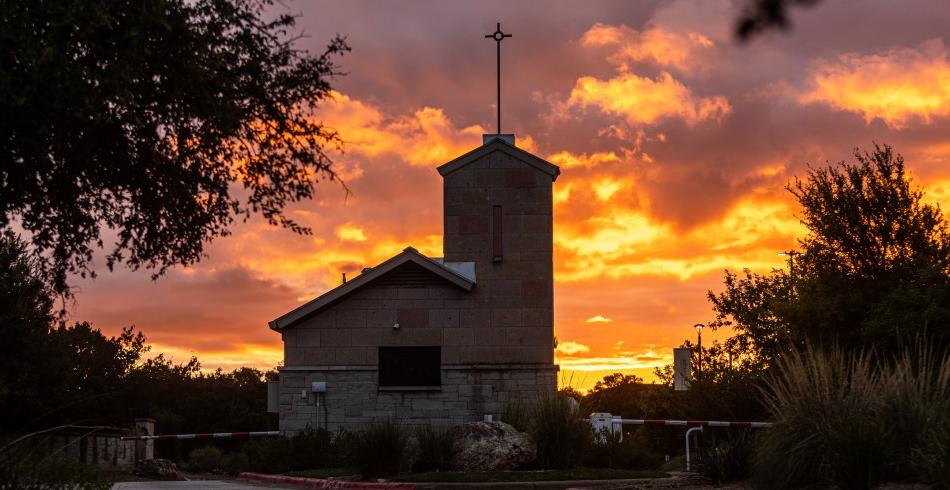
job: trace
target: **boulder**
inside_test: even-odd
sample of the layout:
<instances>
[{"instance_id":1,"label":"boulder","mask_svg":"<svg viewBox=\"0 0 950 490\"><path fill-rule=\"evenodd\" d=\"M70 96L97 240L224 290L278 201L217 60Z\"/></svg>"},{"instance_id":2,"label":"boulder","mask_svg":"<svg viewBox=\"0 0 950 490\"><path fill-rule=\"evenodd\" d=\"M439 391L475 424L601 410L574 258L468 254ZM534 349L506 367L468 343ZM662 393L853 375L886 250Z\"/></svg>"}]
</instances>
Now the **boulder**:
<instances>
[{"instance_id":1,"label":"boulder","mask_svg":"<svg viewBox=\"0 0 950 490\"><path fill-rule=\"evenodd\" d=\"M161 480L179 480L180 478L177 467L174 462L164 459L154 459L150 460L141 460L136 462L133 470L133 474L144 477Z\"/></svg>"},{"instance_id":2,"label":"boulder","mask_svg":"<svg viewBox=\"0 0 950 490\"><path fill-rule=\"evenodd\" d=\"M529 435L518 431L510 425L499 421L494 422L471 422L458 427L457 431L458 450L454 465L458 470L467 471L486 471L509 470L517 468L533 461L536 456L536 445Z\"/></svg>"}]
</instances>

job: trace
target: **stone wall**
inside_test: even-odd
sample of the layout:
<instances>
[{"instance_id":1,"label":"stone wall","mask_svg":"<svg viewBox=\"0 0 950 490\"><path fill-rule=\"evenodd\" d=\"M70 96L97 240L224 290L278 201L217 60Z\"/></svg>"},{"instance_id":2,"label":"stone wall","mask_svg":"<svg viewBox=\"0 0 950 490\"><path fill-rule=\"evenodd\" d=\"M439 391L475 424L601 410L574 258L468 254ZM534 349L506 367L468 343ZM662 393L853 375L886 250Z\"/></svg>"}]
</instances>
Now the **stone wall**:
<instances>
[{"instance_id":1,"label":"stone wall","mask_svg":"<svg viewBox=\"0 0 950 490\"><path fill-rule=\"evenodd\" d=\"M396 419L407 425L425 424L442 425L457 425L465 422L482 420L485 414L490 414L498 420L507 402L532 402L542 396L549 396L555 392L557 383L557 367L549 364L532 365L523 364L485 366L478 365L442 367L442 386L432 391L381 391L377 383L378 372L375 367L352 367L321 370L282 368L280 372L280 431L295 432L308 427L324 427L324 407L317 408L314 396L310 391L310 382L323 381L327 382L326 405L326 427L331 431L341 428L353 430L378 419ZM302 391L306 392L306 397L301 396Z\"/></svg>"},{"instance_id":2,"label":"stone wall","mask_svg":"<svg viewBox=\"0 0 950 490\"><path fill-rule=\"evenodd\" d=\"M477 286L467 297L494 324L511 329L496 346L476 349L476 356L489 355L494 348L523 347L531 350L530 355L539 362L553 363L554 336L553 321L553 255L552 176L502 151L493 151L444 177L444 253L446 262L475 262ZM502 259L495 260L493 249L493 206L502 206ZM517 360L519 355L512 355L511 361Z\"/></svg>"},{"instance_id":3,"label":"stone wall","mask_svg":"<svg viewBox=\"0 0 950 490\"><path fill-rule=\"evenodd\" d=\"M478 278L478 284L470 293L446 283L421 287L368 285L314 315L281 332L284 346L284 362L286 366L375 366L378 361L378 346L442 345L442 364L525 363L551 363L553 359L553 328L549 318L551 310L515 303L493 306L477 301L476 292L491 285Z\"/></svg>"}]
</instances>

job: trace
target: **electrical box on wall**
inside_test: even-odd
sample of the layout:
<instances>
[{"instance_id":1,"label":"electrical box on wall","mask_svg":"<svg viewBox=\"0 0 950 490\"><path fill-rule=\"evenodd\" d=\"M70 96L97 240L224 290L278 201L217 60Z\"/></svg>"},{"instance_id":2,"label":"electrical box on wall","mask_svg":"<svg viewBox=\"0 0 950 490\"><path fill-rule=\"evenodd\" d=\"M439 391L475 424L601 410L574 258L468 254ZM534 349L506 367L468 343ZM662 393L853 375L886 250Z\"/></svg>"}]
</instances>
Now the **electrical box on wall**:
<instances>
[{"instance_id":1,"label":"electrical box on wall","mask_svg":"<svg viewBox=\"0 0 950 490\"><path fill-rule=\"evenodd\" d=\"M312 382L311 385L311 392L316 393L325 393L326 391L326 382Z\"/></svg>"}]
</instances>

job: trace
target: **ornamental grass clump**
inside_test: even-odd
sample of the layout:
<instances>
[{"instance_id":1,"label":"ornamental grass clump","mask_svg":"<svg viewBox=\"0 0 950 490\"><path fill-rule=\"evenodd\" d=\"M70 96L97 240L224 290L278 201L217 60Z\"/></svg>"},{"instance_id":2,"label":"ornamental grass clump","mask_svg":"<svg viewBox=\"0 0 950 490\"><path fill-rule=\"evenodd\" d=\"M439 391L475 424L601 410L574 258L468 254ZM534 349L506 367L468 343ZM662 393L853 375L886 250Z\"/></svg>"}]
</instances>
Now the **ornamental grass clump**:
<instances>
[{"instance_id":1,"label":"ornamental grass clump","mask_svg":"<svg viewBox=\"0 0 950 490\"><path fill-rule=\"evenodd\" d=\"M370 478L394 475L398 473L405 459L408 440L408 433L399 421L391 419L384 419L372 423L356 433L353 439L353 449L354 461L364 478Z\"/></svg>"},{"instance_id":2,"label":"ornamental grass clump","mask_svg":"<svg viewBox=\"0 0 950 490\"><path fill-rule=\"evenodd\" d=\"M946 356L935 356L929 348L906 349L895 359L877 359L869 352L847 353L838 349L827 351L808 349L803 353L793 352L778 361L775 372L768 377L763 400L776 425L762 432L755 451L753 475L760 487L787 488L818 484L833 484L844 489L864 489L886 481L917 481L939 486L946 484L948 435L950 426L950 363Z\"/></svg>"},{"instance_id":3,"label":"ornamental grass clump","mask_svg":"<svg viewBox=\"0 0 950 490\"><path fill-rule=\"evenodd\" d=\"M417 454L412 466L413 472L444 471L451 469L453 461L458 450L457 437L456 433L452 428L435 426L427 424L416 427L415 435L417 442Z\"/></svg>"},{"instance_id":4,"label":"ornamental grass clump","mask_svg":"<svg viewBox=\"0 0 950 490\"><path fill-rule=\"evenodd\" d=\"M561 394L538 398L528 425L529 433L535 441L537 446L536 464L543 469L563 469L575 467L585 449L592 443L592 430L589 422L580 417L572 400Z\"/></svg>"}]
</instances>

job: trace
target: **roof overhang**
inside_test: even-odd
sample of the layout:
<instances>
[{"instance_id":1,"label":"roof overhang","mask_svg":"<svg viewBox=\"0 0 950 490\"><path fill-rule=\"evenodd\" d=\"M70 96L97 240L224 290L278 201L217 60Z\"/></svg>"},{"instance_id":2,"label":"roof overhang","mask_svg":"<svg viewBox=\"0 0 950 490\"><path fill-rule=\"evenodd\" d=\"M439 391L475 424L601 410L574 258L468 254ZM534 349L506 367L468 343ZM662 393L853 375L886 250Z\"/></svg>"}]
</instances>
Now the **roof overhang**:
<instances>
[{"instance_id":1,"label":"roof overhang","mask_svg":"<svg viewBox=\"0 0 950 490\"><path fill-rule=\"evenodd\" d=\"M505 153L514 158L551 176L552 181L556 180L561 171L559 167L545 160L515 146L500 138L494 138L481 146L442 165L437 168L438 172L443 176L450 174L483 157L493 152L498 151Z\"/></svg>"},{"instance_id":2,"label":"roof overhang","mask_svg":"<svg viewBox=\"0 0 950 490\"><path fill-rule=\"evenodd\" d=\"M278 331L288 327L367 285L399 266L410 262L415 263L433 274L466 291L471 291L475 285L475 281L439 262L424 256L412 247L408 247L399 254L389 259L347 282L302 305L272 321L268 322L270 328Z\"/></svg>"}]
</instances>

